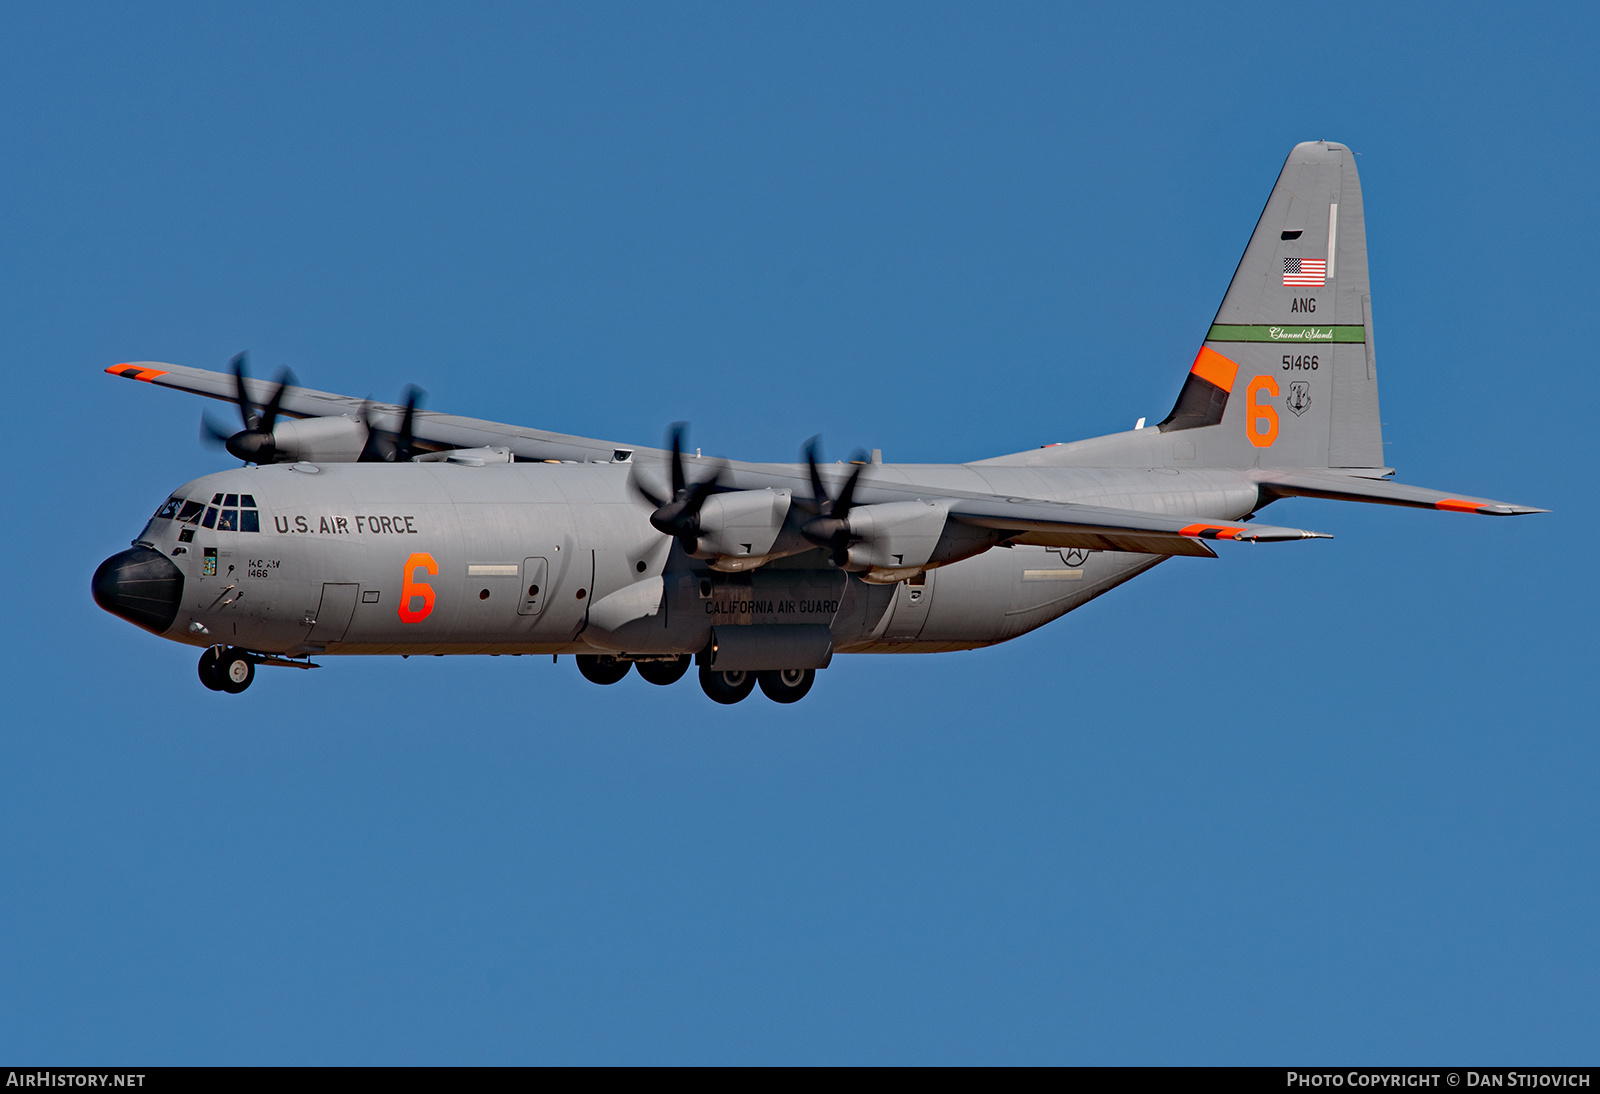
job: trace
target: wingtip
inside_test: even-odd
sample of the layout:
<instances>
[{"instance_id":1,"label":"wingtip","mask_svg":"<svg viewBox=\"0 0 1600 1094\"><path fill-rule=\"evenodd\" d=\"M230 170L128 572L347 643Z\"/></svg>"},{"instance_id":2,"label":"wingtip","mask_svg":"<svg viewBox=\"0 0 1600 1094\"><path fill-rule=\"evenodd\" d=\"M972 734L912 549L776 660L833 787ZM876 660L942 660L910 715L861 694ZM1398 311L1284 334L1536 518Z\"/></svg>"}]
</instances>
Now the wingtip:
<instances>
[{"instance_id":1,"label":"wingtip","mask_svg":"<svg viewBox=\"0 0 1600 1094\"><path fill-rule=\"evenodd\" d=\"M144 382L150 382L159 377L167 374L166 370L153 368L146 365L131 363L122 363L105 368L106 373L123 378L138 380Z\"/></svg>"},{"instance_id":2,"label":"wingtip","mask_svg":"<svg viewBox=\"0 0 1600 1094\"><path fill-rule=\"evenodd\" d=\"M1469 513L1481 515L1511 516L1550 512L1550 510L1535 507L1493 502L1451 498L1445 498L1434 503L1434 508L1445 511Z\"/></svg>"}]
</instances>

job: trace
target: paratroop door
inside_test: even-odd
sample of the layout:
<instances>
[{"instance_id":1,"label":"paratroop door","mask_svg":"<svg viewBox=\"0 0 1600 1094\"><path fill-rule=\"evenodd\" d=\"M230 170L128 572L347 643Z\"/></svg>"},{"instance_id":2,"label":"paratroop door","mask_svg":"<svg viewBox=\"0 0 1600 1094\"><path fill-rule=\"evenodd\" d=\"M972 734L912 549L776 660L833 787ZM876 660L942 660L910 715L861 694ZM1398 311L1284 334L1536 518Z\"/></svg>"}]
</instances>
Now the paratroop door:
<instances>
[{"instance_id":1,"label":"paratroop door","mask_svg":"<svg viewBox=\"0 0 1600 1094\"><path fill-rule=\"evenodd\" d=\"M322 587L322 595L313 626L307 637L307 641L324 644L339 642L343 640L352 618L359 588L357 583L325 583Z\"/></svg>"}]
</instances>

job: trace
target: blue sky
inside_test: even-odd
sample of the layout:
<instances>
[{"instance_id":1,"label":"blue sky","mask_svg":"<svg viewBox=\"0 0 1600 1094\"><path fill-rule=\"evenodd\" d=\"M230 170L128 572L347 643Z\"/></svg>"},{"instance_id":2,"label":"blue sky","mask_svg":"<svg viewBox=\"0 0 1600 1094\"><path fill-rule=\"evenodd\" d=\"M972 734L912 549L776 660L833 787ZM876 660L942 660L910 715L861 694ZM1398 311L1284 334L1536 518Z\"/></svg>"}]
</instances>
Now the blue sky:
<instances>
[{"instance_id":1,"label":"blue sky","mask_svg":"<svg viewBox=\"0 0 1600 1094\"><path fill-rule=\"evenodd\" d=\"M1593 8L1004 5L357 5L17 7L0 36L0 359L5 369L7 623L0 669L0 1057L33 1062L1082 1062L1086 1063L1593 1062L1600 1025L1595 710L1592 444L1597 154ZM260 374L289 363L309 386L388 399L417 382L437 409L649 444L680 418L709 453L788 460L811 433L903 461L970 459L1121 429L1166 414L1289 147L1323 137L1361 151L1387 457L1406 482L1554 508L1511 521L1293 500L1268 516L1338 538L1175 560L1043 630L996 649L940 657L836 660L804 704L713 707L692 684L599 688L538 659L334 660L318 673L265 672L242 698L203 691L191 656L96 609L87 582L173 486L227 462L198 443L198 401L103 376L107 364L148 358L216 369L247 347Z\"/></svg>"}]
</instances>

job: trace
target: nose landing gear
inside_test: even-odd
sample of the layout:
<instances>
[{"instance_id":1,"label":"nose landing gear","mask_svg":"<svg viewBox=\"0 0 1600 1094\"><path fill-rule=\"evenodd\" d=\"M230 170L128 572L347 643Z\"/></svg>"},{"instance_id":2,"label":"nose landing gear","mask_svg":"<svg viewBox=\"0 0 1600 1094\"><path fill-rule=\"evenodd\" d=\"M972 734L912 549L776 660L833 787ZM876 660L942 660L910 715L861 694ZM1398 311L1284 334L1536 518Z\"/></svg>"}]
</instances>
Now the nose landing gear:
<instances>
[{"instance_id":1,"label":"nose landing gear","mask_svg":"<svg viewBox=\"0 0 1600 1094\"><path fill-rule=\"evenodd\" d=\"M238 694L246 690L253 681L255 673L255 660L244 651L230 647L214 646L207 649L201 656L198 666L198 673L202 684L210 690Z\"/></svg>"}]
</instances>

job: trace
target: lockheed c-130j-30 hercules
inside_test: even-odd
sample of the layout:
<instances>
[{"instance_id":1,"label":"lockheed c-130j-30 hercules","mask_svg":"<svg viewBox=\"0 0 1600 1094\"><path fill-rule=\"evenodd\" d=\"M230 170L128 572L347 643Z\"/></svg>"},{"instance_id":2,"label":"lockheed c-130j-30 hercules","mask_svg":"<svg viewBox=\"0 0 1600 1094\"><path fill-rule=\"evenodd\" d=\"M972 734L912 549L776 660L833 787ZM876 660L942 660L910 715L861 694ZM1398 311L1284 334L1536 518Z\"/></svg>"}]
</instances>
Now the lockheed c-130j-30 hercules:
<instances>
[{"instance_id":1,"label":"lockheed c-130j-30 hercules","mask_svg":"<svg viewBox=\"0 0 1600 1094\"><path fill-rule=\"evenodd\" d=\"M417 410L415 392L402 408L247 378L238 358L232 375L152 362L112 366L111 374L237 403L244 423L238 432L207 426L245 466L200 478L171 494L130 548L105 560L92 579L100 606L160 636L201 648L200 679L214 690L242 692L260 665L309 667L319 654L573 654L587 679L611 684L635 668L650 683L674 683L697 661L701 686L714 701L739 702L757 685L779 703L800 699L836 653L942 652L996 644L1041 626L1175 555L1214 556L1214 542L1301 540L1321 534L1256 523L1255 513L1275 500L1295 495L1510 516L1543 510L1399 484L1384 465L1362 200L1353 154L1342 145L1314 141L1292 149L1170 415L1156 426L957 465L893 465L874 458L822 467L813 440L801 465L773 465L687 456L680 425L665 451Z\"/></svg>"}]
</instances>

